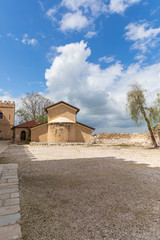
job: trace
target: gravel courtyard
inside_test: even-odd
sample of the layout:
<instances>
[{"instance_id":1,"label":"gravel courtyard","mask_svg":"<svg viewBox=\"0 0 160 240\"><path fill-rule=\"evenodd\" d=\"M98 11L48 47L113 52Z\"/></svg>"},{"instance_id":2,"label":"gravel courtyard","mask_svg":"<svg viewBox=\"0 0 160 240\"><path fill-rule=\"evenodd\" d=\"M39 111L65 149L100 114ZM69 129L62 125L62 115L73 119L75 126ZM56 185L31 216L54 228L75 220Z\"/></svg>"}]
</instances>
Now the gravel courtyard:
<instances>
[{"instance_id":1,"label":"gravel courtyard","mask_svg":"<svg viewBox=\"0 0 160 240\"><path fill-rule=\"evenodd\" d=\"M13 145L8 143L0 142L0 164L5 163L18 163L19 167L19 181L21 208L21 223L23 239L26 240L124 240L160 240L160 149L152 149L140 147L114 146L101 145L93 146L39 146Z\"/></svg>"}]
</instances>

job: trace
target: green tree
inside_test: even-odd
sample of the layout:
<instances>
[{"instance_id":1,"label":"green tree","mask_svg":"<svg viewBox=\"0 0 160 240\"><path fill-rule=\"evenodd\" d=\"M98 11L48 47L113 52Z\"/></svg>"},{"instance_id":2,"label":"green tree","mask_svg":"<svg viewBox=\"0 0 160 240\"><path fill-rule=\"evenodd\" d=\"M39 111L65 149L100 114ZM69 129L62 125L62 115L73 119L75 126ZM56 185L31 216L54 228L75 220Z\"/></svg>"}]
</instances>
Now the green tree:
<instances>
[{"instance_id":1,"label":"green tree","mask_svg":"<svg viewBox=\"0 0 160 240\"><path fill-rule=\"evenodd\" d=\"M153 121L154 123L155 111L153 107L147 107L145 95L146 90L142 89L141 85L140 85L136 83L129 86L131 87L127 94L127 111L129 112L129 116L130 114L132 120L134 120L137 125L140 125L144 123L144 121L146 122L148 129L150 133L151 138L153 145L155 148L158 147L153 133L152 126L151 128Z\"/></svg>"},{"instance_id":2,"label":"green tree","mask_svg":"<svg viewBox=\"0 0 160 240\"><path fill-rule=\"evenodd\" d=\"M157 97L154 103L153 107L153 111L152 116L153 114L152 119L153 117L153 122L156 124L160 122L160 95L158 92Z\"/></svg>"},{"instance_id":3,"label":"green tree","mask_svg":"<svg viewBox=\"0 0 160 240\"><path fill-rule=\"evenodd\" d=\"M53 102L38 93L32 92L33 93L28 93L23 97L21 99L21 108L16 111L16 115L19 120L20 124L21 123L34 120L38 120L39 124L40 123L47 121L47 112L46 114L45 108L53 104Z\"/></svg>"}]
</instances>

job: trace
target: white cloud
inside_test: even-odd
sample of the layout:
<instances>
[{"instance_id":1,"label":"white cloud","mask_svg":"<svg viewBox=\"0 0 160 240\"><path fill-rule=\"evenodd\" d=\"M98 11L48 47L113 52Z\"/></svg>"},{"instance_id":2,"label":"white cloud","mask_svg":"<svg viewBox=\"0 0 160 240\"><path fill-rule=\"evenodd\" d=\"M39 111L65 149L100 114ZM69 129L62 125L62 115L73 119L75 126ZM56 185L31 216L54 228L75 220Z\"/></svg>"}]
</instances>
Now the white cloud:
<instances>
[{"instance_id":1,"label":"white cloud","mask_svg":"<svg viewBox=\"0 0 160 240\"><path fill-rule=\"evenodd\" d=\"M136 23L131 23L126 26L125 29L126 31L125 36L126 40L133 41L134 43L132 46L133 49L137 49L140 50L145 53L148 49L148 48L152 47L150 48L156 47L158 39L157 37L160 33L160 27L158 28L152 28L147 22L141 23L140 23L134 22Z\"/></svg>"},{"instance_id":2,"label":"white cloud","mask_svg":"<svg viewBox=\"0 0 160 240\"><path fill-rule=\"evenodd\" d=\"M140 2L142 0L110 0L109 9L110 12L112 13L116 13L120 14L124 13L126 9L132 5Z\"/></svg>"},{"instance_id":3,"label":"white cloud","mask_svg":"<svg viewBox=\"0 0 160 240\"><path fill-rule=\"evenodd\" d=\"M94 31L90 31L84 36L87 38L92 38L96 36L97 34L98 33Z\"/></svg>"},{"instance_id":4,"label":"white cloud","mask_svg":"<svg viewBox=\"0 0 160 240\"><path fill-rule=\"evenodd\" d=\"M64 15L61 21L61 25L60 28L62 31L73 30L79 31L87 26L88 26L89 22L85 16L83 16L81 11L78 11L74 13L68 13Z\"/></svg>"},{"instance_id":5,"label":"white cloud","mask_svg":"<svg viewBox=\"0 0 160 240\"><path fill-rule=\"evenodd\" d=\"M79 43L74 43L63 46L57 48L59 55L55 57L50 68L46 70L45 77L47 81L47 86L49 91L49 95L55 102L62 100L66 101L76 106L81 108L78 119L86 123L97 127L98 131L102 130L105 131L124 131L128 131L129 127L134 128L134 124L130 119L126 117L125 107L126 99L126 93L129 88L129 84L136 82L141 84L150 91L150 95L153 99L153 93L160 92L160 88L158 88L160 79L160 63L145 67L141 67L140 63L132 64L129 67L123 66L119 61L102 70L99 65L91 63L86 59L91 55L91 51L83 41Z\"/></svg>"},{"instance_id":6,"label":"white cloud","mask_svg":"<svg viewBox=\"0 0 160 240\"><path fill-rule=\"evenodd\" d=\"M42 11L46 10L45 9L44 4L43 2L39 0L38 2Z\"/></svg>"},{"instance_id":7,"label":"white cloud","mask_svg":"<svg viewBox=\"0 0 160 240\"><path fill-rule=\"evenodd\" d=\"M82 29L86 29L89 25L90 26L94 29L94 21L102 14L107 16L114 13L120 14L124 13L126 9L134 4L138 3L142 0L87 0L62 0L61 2L52 8L51 8L45 13L52 22L58 22L60 26L60 30L64 32L64 31L69 30L74 30L81 31ZM93 37L92 33L96 33L90 30L86 35L85 37L89 38ZM65 13L62 14L62 17L60 21L59 19L59 15L58 14L60 10L64 9L63 10L65 9Z\"/></svg>"},{"instance_id":8,"label":"white cloud","mask_svg":"<svg viewBox=\"0 0 160 240\"><path fill-rule=\"evenodd\" d=\"M20 40L17 38L17 36L16 38L14 34L10 33L8 33L7 36L8 37L16 41Z\"/></svg>"},{"instance_id":9,"label":"white cloud","mask_svg":"<svg viewBox=\"0 0 160 240\"><path fill-rule=\"evenodd\" d=\"M25 33L22 40L20 41L24 44L30 45L34 46L37 45L38 41L35 39L34 38L30 39L28 35L28 34Z\"/></svg>"},{"instance_id":10,"label":"white cloud","mask_svg":"<svg viewBox=\"0 0 160 240\"><path fill-rule=\"evenodd\" d=\"M15 98L12 98L11 94L9 94L11 93L4 90L5 89L0 89L0 100L3 101L15 101Z\"/></svg>"},{"instance_id":11,"label":"white cloud","mask_svg":"<svg viewBox=\"0 0 160 240\"><path fill-rule=\"evenodd\" d=\"M67 8L72 11L78 11L82 8L84 13L88 13L90 11L92 15L92 16L96 17L98 15L102 13L107 12L107 7L106 3L103 2L105 1L99 0L62 0L62 1L61 5L66 7Z\"/></svg>"},{"instance_id":12,"label":"white cloud","mask_svg":"<svg viewBox=\"0 0 160 240\"><path fill-rule=\"evenodd\" d=\"M126 34L126 38L129 40L135 41L138 40L143 40L147 38L155 38L160 32L160 27L158 28L151 28L148 23L129 23L131 24L127 25L125 29L127 30Z\"/></svg>"},{"instance_id":13,"label":"white cloud","mask_svg":"<svg viewBox=\"0 0 160 240\"><path fill-rule=\"evenodd\" d=\"M12 33L8 33L7 36L8 37L14 38L14 35Z\"/></svg>"},{"instance_id":14,"label":"white cloud","mask_svg":"<svg viewBox=\"0 0 160 240\"><path fill-rule=\"evenodd\" d=\"M52 22L56 22L57 21L55 16L56 12L56 9L55 8L51 8L46 12L46 16L52 20Z\"/></svg>"},{"instance_id":15,"label":"white cloud","mask_svg":"<svg viewBox=\"0 0 160 240\"><path fill-rule=\"evenodd\" d=\"M134 58L134 59L139 61L139 63L145 62L143 61L147 58L146 57L144 54L137 54Z\"/></svg>"},{"instance_id":16,"label":"white cloud","mask_svg":"<svg viewBox=\"0 0 160 240\"><path fill-rule=\"evenodd\" d=\"M98 59L101 63L102 62L104 61L105 63L109 63L114 62L115 59L114 56L108 57L105 56Z\"/></svg>"},{"instance_id":17,"label":"white cloud","mask_svg":"<svg viewBox=\"0 0 160 240\"><path fill-rule=\"evenodd\" d=\"M77 1L71 0L62 0L61 5L64 6L73 11L77 11L82 5L83 7L86 2L86 0L75 0Z\"/></svg>"},{"instance_id":18,"label":"white cloud","mask_svg":"<svg viewBox=\"0 0 160 240\"><path fill-rule=\"evenodd\" d=\"M54 59L57 55L57 48L54 46L52 46L49 51L46 55L47 61L48 59L48 62L52 63Z\"/></svg>"},{"instance_id":19,"label":"white cloud","mask_svg":"<svg viewBox=\"0 0 160 240\"><path fill-rule=\"evenodd\" d=\"M134 4L138 3L142 0L110 0L110 3L109 1L101 0L62 0L62 1L61 5L66 7L67 8L72 11L76 11L80 9L81 8L85 11L83 12L87 12L91 11L91 14L94 16L98 16L99 14L106 13L116 13L120 14L125 12L126 9Z\"/></svg>"},{"instance_id":20,"label":"white cloud","mask_svg":"<svg viewBox=\"0 0 160 240\"><path fill-rule=\"evenodd\" d=\"M0 100L3 101L14 101L12 97L10 95L6 94L2 93L4 94L0 94Z\"/></svg>"},{"instance_id":21,"label":"white cloud","mask_svg":"<svg viewBox=\"0 0 160 240\"><path fill-rule=\"evenodd\" d=\"M150 13L151 16L157 13L160 9L160 7L157 8L153 10L151 10L151 15Z\"/></svg>"}]
</instances>

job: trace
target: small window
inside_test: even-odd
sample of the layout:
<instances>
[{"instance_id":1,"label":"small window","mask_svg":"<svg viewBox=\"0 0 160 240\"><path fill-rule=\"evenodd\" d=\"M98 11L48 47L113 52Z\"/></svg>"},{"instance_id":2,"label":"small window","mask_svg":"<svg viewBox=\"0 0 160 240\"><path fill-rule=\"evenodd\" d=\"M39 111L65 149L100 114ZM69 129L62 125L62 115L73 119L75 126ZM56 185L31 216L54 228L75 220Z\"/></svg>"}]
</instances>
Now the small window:
<instances>
[{"instance_id":1,"label":"small window","mask_svg":"<svg viewBox=\"0 0 160 240\"><path fill-rule=\"evenodd\" d=\"M0 119L3 119L3 114L4 113L0 112Z\"/></svg>"}]
</instances>

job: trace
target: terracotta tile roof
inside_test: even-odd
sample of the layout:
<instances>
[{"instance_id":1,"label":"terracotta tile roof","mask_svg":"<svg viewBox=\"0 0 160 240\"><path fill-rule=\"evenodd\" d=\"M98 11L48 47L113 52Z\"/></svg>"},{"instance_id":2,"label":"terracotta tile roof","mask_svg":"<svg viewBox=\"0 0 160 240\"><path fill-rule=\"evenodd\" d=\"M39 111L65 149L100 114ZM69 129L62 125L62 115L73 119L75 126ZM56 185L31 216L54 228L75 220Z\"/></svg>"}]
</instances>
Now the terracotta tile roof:
<instances>
[{"instance_id":1,"label":"terracotta tile roof","mask_svg":"<svg viewBox=\"0 0 160 240\"><path fill-rule=\"evenodd\" d=\"M38 125L38 121L36 120L32 120L34 121L31 121L17 125L12 128L30 128L35 126Z\"/></svg>"},{"instance_id":2,"label":"terracotta tile roof","mask_svg":"<svg viewBox=\"0 0 160 240\"><path fill-rule=\"evenodd\" d=\"M37 124L31 127L31 128L38 127L44 124L47 124L48 122L47 120L46 122Z\"/></svg>"}]
</instances>

